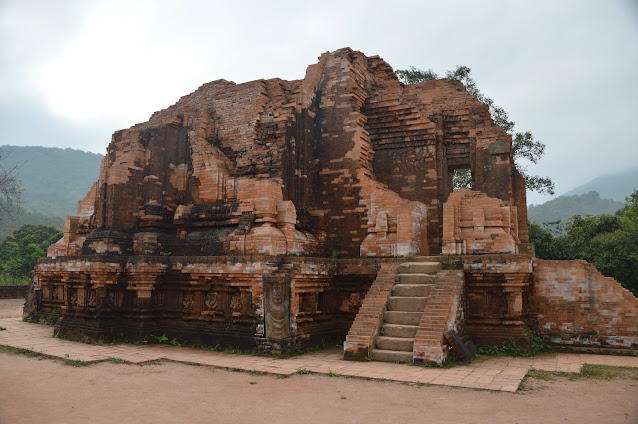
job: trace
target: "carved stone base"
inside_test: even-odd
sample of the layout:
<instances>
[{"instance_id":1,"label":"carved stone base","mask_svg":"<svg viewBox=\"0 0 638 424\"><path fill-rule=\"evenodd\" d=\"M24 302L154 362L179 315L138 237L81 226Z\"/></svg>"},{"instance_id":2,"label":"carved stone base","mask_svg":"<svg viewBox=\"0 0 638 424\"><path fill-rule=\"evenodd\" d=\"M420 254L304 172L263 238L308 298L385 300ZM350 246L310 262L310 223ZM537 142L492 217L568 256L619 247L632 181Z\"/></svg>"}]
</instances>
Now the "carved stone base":
<instances>
[{"instance_id":1,"label":"carved stone base","mask_svg":"<svg viewBox=\"0 0 638 424\"><path fill-rule=\"evenodd\" d=\"M283 355L333 341L343 340L377 272L374 260L343 260L290 257L285 260L271 256L229 257L120 257L90 256L80 258L61 258L41 261L36 268L31 305L25 311L27 319L55 323L57 335L68 340L100 342L126 341L130 342L145 341L151 344L164 335L184 345L264 350Z\"/></svg>"}]
</instances>

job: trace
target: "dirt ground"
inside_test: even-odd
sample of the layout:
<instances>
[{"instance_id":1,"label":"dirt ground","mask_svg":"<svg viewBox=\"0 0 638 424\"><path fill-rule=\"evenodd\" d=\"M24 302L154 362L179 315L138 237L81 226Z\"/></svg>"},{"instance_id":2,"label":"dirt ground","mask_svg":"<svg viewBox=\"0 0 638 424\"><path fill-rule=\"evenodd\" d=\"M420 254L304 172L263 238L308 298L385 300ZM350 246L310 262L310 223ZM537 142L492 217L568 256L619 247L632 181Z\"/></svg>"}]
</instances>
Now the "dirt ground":
<instances>
[{"instance_id":1,"label":"dirt ground","mask_svg":"<svg viewBox=\"0 0 638 424\"><path fill-rule=\"evenodd\" d=\"M24 305L25 301L24 299L0 299L0 319L5 318L18 317L22 317L22 309Z\"/></svg>"},{"instance_id":2,"label":"dirt ground","mask_svg":"<svg viewBox=\"0 0 638 424\"><path fill-rule=\"evenodd\" d=\"M59 361L0 352L0 424L41 423L96 423L138 424L145 423L278 423L450 423L638 423L638 380L620 379L609 381L585 379L570 381L566 378L551 380L526 379L517 394L435 386L424 386L319 375L296 375L286 378L166 362L142 366L107 362L81 367L66 365Z\"/></svg>"},{"instance_id":3,"label":"dirt ground","mask_svg":"<svg viewBox=\"0 0 638 424\"><path fill-rule=\"evenodd\" d=\"M524 389L515 394L433 386L421 387L395 383L313 375L297 375L282 379L271 376L171 363L141 366L124 364L102 363L84 367L73 367L57 361L3 353L0 357L0 424L39 423L119 423L258 423L421 423L425 422L498 423L638 423L638 380L618 380L610 381L588 380L569 381L565 378L549 381L530 379L523 383Z\"/></svg>"}]
</instances>

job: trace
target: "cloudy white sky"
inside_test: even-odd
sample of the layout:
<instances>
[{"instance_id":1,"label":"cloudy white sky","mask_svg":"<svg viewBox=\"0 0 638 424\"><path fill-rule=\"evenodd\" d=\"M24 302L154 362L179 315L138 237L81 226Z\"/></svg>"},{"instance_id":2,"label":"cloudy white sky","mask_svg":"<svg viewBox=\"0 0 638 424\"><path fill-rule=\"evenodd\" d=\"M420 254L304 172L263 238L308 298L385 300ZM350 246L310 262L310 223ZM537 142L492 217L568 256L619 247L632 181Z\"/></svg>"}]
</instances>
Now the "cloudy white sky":
<instances>
[{"instance_id":1,"label":"cloudy white sky","mask_svg":"<svg viewBox=\"0 0 638 424\"><path fill-rule=\"evenodd\" d=\"M518 131L531 130L537 139L547 144L546 153L538 165L528 167L532 173L553 177L559 195L601 174L638 166L638 3L634 1L435 1L204 1L81 0L77 1L0 0L0 144L66 147L104 153L113 132L147 120L154 111L167 107L205 82L221 78L238 82L275 77L299 79L322 52L349 46L368 55L380 55L396 69L414 66L443 73L459 64L470 66L480 89L510 113ZM528 193L529 203L542 203L550 197Z\"/></svg>"}]
</instances>

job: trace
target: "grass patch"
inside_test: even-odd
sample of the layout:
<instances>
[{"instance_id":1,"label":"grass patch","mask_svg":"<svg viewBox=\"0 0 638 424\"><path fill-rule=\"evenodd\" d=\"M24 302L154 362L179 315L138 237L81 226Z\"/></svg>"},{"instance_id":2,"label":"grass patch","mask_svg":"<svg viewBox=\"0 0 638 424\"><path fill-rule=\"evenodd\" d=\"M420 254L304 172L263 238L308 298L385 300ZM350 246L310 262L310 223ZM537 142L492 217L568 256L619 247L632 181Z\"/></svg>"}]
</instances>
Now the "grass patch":
<instances>
[{"instance_id":1,"label":"grass patch","mask_svg":"<svg viewBox=\"0 0 638 424\"><path fill-rule=\"evenodd\" d=\"M281 354L269 351L265 351L256 349L241 349L237 347L227 346L224 347L218 344L214 346L204 345L192 345L191 347L209 351L219 352L236 355L246 355L251 356L266 357L276 359L281 359ZM170 344L173 344L172 340Z\"/></svg>"},{"instance_id":2,"label":"grass patch","mask_svg":"<svg viewBox=\"0 0 638 424\"><path fill-rule=\"evenodd\" d=\"M300 369L297 369L296 374L305 375L312 373L308 370L304 368Z\"/></svg>"},{"instance_id":3,"label":"grass patch","mask_svg":"<svg viewBox=\"0 0 638 424\"><path fill-rule=\"evenodd\" d=\"M528 371L525 379L532 378L545 381L553 381L559 378L566 378L571 381L588 379L603 380L611 381L617 379L627 379L638 380L638 368L589 364L584 364L581 369L581 373L572 373L560 371L554 371L532 370Z\"/></svg>"},{"instance_id":4,"label":"grass patch","mask_svg":"<svg viewBox=\"0 0 638 424\"><path fill-rule=\"evenodd\" d=\"M57 322L55 319L50 321L46 319L44 319L38 320L38 319L31 316L27 316L22 319L23 322L26 322L38 324L53 326L55 326Z\"/></svg>"},{"instance_id":5,"label":"grass patch","mask_svg":"<svg viewBox=\"0 0 638 424\"><path fill-rule=\"evenodd\" d=\"M529 370L524 379L531 378L546 381L553 381L560 377L567 378L573 380L573 377L578 376L578 374L566 372L558 371L533 370L532 370Z\"/></svg>"},{"instance_id":6,"label":"grass patch","mask_svg":"<svg viewBox=\"0 0 638 424\"><path fill-rule=\"evenodd\" d=\"M163 365L164 361L165 360L158 359L156 360L151 360L138 364L142 366L155 365Z\"/></svg>"},{"instance_id":7,"label":"grass patch","mask_svg":"<svg viewBox=\"0 0 638 424\"><path fill-rule=\"evenodd\" d=\"M7 329L4 327L0 326L0 331L4 331Z\"/></svg>"},{"instance_id":8,"label":"grass patch","mask_svg":"<svg viewBox=\"0 0 638 424\"><path fill-rule=\"evenodd\" d=\"M478 354L483 355L498 356L521 357L531 357L544 352L552 352L551 348L545 345L544 340L541 333L534 331L529 333L530 339L530 348L526 349L513 342L504 342L500 345L484 345L478 346Z\"/></svg>"},{"instance_id":9,"label":"grass patch","mask_svg":"<svg viewBox=\"0 0 638 424\"><path fill-rule=\"evenodd\" d=\"M111 357L112 358L108 358L107 361L112 363L119 364L125 364L129 363L129 362L121 358L117 358Z\"/></svg>"},{"instance_id":10,"label":"grass patch","mask_svg":"<svg viewBox=\"0 0 638 424\"><path fill-rule=\"evenodd\" d=\"M165 333L160 336L156 336L154 335L152 336L158 344L163 344L168 343L168 338Z\"/></svg>"},{"instance_id":11,"label":"grass patch","mask_svg":"<svg viewBox=\"0 0 638 424\"><path fill-rule=\"evenodd\" d=\"M66 359L63 363L63 365L71 366L76 367L82 367L90 365L92 363L88 362L79 360L74 360Z\"/></svg>"},{"instance_id":12,"label":"grass patch","mask_svg":"<svg viewBox=\"0 0 638 424\"><path fill-rule=\"evenodd\" d=\"M16 354L24 355L30 357L38 357L42 356L42 354L28 349L11 347L12 346L0 345L0 353Z\"/></svg>"},{"instance_id":13,"label":"grass patch","mask_svg":"<svg viewBox=\"0 0 638 424\"><path fill-rule=\"evenodd\" d=\"M5 273L0 273L0 286L24 285L28 285L30 281L28 277L17 277L9 275Z\"/></svg>"},{"instance_id":14,"label":"grass patch","mask_svg":"<svg viewBox=\"0 0 638 424\"><path fill-rule=\"evenodd\" d=\"M638 380L638 368L629 367L611 366L602 365L584 364L580 374L585 378L604 380L625 379L629 379Z\"/></svg>"}]
</instances>

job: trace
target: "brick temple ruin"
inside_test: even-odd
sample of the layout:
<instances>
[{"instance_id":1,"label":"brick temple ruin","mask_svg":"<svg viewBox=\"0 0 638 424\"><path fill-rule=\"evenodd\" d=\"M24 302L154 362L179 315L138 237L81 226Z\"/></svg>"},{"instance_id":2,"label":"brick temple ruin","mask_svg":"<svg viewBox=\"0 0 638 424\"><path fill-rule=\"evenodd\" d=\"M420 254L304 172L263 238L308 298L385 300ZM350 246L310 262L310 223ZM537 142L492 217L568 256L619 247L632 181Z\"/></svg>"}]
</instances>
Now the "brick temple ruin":
<instances>
[{"instance_id":1,"label":"brick temple ruin","mask_svg":"<svg viewBox=\"0 0 638 424\"><path fill-rule=\"evenodd\" d=\"M335 339L344 341L344 357L351 359L442 362L450 348L444 335L449 329L480 344L530 343L530 330L538 330L554 345L603 351L613 349L631 351L638 346L638 300L611 278L603 277L592 265L581 261L548 261L536 259L528 239L525 182L514 166L511 137L491 119L488 108L468 93L462 83L448 78L404 86L384 60L346 48L322 55L301 80L260 80L239 84L220 79L204 85L165 110L154 113L147 122L114 133L97 181L78 205L77 215L66 218L64 235L37 265L24 317L56 322L59 336L76 340L142 339L164 334L183 343L287 352ZM453 173L459 169L470 169L474 188L453 190Z\"/></svg>"}]
</instances>

